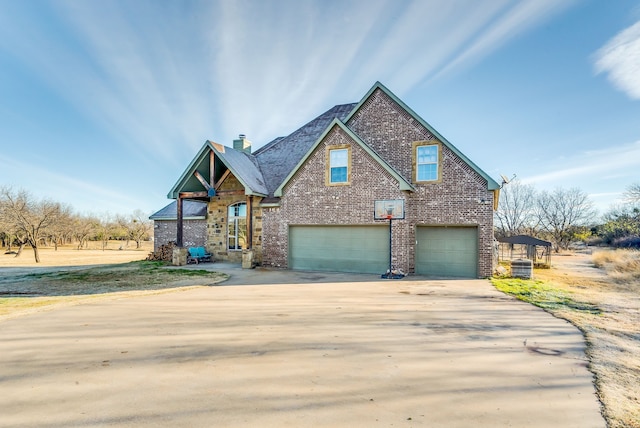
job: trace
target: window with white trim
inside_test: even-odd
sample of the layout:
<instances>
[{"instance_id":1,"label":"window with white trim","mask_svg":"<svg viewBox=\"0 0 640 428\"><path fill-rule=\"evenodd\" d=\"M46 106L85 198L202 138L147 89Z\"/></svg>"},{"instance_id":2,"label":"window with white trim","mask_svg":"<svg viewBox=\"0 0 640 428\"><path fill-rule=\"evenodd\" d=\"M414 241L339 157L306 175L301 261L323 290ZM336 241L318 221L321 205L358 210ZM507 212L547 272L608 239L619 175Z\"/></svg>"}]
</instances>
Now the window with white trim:
<instances>
[{"instance_id":1,"label":"window with white trim","mask_svg":"<svg viewBox=\"0 0 640 428\"><path fill-rule=\"evenodd\" d=\"M424 145L416 147L416 181L434 181L438 180L439 163L438 145Z\"/></svg>"},{"instance_id":2,"label":"window with white trim","mask_svg":"<svg viewBox=\"0 0 640 428\"><path fill-rule=\"evenodd\" d=\"M228 250L240 250L244 248L246 244L247 230L246 207L246 203L242 202L228 206L228 216L227 220L228 224Z\"/></svg>"},{"instance_id":3,"label":"window with white trim","mask_svg":"<svg viewBox=\"0 0 640 428\"><path fill-rule=\"evenodd\" d=\"M349 155L347 147L342 149L335 149L329 150L330 173L329 180L331 184L348 183L348 171Z\"/></svg>"}]
</instances>

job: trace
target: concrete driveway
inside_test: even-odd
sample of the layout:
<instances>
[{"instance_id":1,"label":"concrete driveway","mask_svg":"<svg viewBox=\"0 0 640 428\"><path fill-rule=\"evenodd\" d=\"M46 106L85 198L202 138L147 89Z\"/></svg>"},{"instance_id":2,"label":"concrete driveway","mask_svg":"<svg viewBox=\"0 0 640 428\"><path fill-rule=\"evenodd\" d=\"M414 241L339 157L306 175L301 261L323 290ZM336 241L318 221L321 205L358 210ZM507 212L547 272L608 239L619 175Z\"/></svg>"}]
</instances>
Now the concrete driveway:
<instances>
[{"instance_id":1,"label":"concrete driveway","mask_svg":"<svg viewBox=\"0 0 640 428\"><path fill-rule=\"evenodd\" d=\"M429 280L414 278L386 282L374 276L257 270L245 271L228 265L212 266L232 274L232 278L219 286L65 307L0 322L0 427L143 426L227 427L231 426L466 427L604 427L579 331L566 322L497 292L486 280Z\"/></svg>"}]
</instances>

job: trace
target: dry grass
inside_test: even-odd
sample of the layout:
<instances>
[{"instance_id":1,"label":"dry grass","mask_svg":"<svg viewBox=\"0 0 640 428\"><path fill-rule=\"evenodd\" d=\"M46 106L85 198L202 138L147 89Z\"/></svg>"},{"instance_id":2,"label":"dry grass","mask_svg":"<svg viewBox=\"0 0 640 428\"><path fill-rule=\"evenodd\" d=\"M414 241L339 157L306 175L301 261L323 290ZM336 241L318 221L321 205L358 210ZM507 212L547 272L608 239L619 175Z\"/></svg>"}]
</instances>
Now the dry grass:
<instances>
[{"instance_id":1,"label":"dry grass","mask_svg":"<svg viewBox=\"0 0 640 428\"><path fill-rule=\"evenodd\" d=\"M633 288L635 282L640 281L640 251L636 250L626 250L616 249L618 250L600 251L594 254L592 259L595 266L604 270L610 278L614 279L618 284L625 285L629 285Z\"/></svg>"},{"instance_id":2,"label":"dry grass","mask_svg":"<svg viewBox=\"0 0 640 428\"><path fill-rule=\"evenodd\" d=\"M590 361L590 369L595 375L598 394L603 406L603 413L610 428L640 428L640 279L638 275L640 256L639 251L599 251L592 256L587 254L557 255L552 261L552 269L535 270L535 281L527 281L526 292L520 292L526 299L547 301L553 304L539 304L549 312L574 324L584 333L587 344L587 355ZM544 290L543 294L535 290Z\"/></svg>"},{"instance_id":3,"label":"dry grass","mask_svg":"<svg viewBox=\"0 0 640 428\"><path fill-rule=\"evenodd\" d=\"M197 286L213 285L226 279L227 275L212 271L193 269L173 269L160 262L143 261L149 252L148 245L140 249L122 249L106 250L86 249L78 250L72 247L60 248L56 251L52 248L40 249L42 263L35 264L32 249L26 248L20 257L10 254L0 254L0 319L18 316L36 311L46 310L62 305L77 304L98 299L128 297L182 290Z\"/></svg>"}]
</instances>

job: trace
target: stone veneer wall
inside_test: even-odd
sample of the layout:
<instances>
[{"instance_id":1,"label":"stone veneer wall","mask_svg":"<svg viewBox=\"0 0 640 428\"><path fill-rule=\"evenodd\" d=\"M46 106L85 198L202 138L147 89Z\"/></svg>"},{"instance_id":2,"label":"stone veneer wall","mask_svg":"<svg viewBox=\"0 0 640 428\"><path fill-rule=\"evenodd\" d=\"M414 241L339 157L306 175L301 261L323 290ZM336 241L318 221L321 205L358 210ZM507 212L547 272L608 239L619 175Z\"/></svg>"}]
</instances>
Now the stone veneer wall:
<instances>
[{"instance_id":1,"label":"stone veneer wall","mask_svg":"<svg viewBox=\"0 0 640 428\"><path fill-rule=\"evenodd\" d=\"M215 260L222 260L237 263L242 262L242 250L229 250L227 246L228 227L227 220L228 206L236 203L249 201L244 194L244 187L231 173L224 181L218 190L221 191L237 191L242 193L230 195L225 195L212 197L208 205L207 228L206 234L207 238L206 248L212 254ZM256 197L252 197L252 213L247 212L247 216L252 215L252 248L254 251L254 262L258 264L262 264L262 209L258 206L261 198Z\"/></svg>"},{"instance_id":2,"label":"stone veneer wall","mask_svg":"<svg viewBox=\"0 0 640 428\"><path fill-rule=\"evenodd\" d=\"M407 273L415 272L415 257L416 227L422 225L436 226L457 225L478 227L478 277L489 277L493 270L493 191L487 190L487 182L453 152L441 144L442 180L437 183L415 184L416 192L399 191L398 183L356 143L339 128L334 127L285 187L280 208L264 208L264 265L287 267L289 225L320 224L387 224L373 220L374 199L405 199L406 219L393 222L393 263ZM412 142L434 140L434 136L382 91L376 90L346 125L400 173L410 181L412 176ZM324 186L326 145L352 144L351 182L349 186Z\"/></svg>"},{"instance_id":3,"label":"stone veneer wall","mask_svg":"<svg viewBox=\"0 0 640 428\"><path fill-rule=\"evenodd\" d=\"M207 226L207 221L204 219L189 219L183 221L183 247L205 246ZM158 251L160 246L172 241L175 242L177 237L177 220L154 220L154 251Z\"/></svg>"}]
</instances>

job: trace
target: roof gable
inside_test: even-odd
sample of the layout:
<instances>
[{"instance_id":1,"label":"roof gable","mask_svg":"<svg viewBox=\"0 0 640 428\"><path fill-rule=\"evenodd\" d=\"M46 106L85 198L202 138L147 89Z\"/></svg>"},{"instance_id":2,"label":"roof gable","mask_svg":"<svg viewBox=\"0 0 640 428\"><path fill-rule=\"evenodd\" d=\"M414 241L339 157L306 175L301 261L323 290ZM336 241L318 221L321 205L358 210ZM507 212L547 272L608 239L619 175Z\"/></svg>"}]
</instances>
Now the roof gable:
<instances>
[{"instance_id":1,"label":"roof gable","mask_svg":"<svg viewBox=\"0 0 640 428\"><path fill-rule=\"evenodd\" d=\"M399 106L408 113L411 117L425 128L437 139L448 148L457 156L461 159L478 174L487 181L488 190L497 190L501 187L497 182L468 158L458 149L430 125L380 82L376 82L362 99L353 109L350 113L344 120L346 124L361 108L374 93L377 89L383 92Z\"/></svg>"},{"instance_id":2,"label":"roof gable","mask_svg":"<svg viewBox=\"0 0 640 428\"><path fill-rule=\"evenodd\" d=\"M316 144L319 138L327 129L334 119L341 120L347 116L356 105L356 103L335 106L301 127L286 137L280 137L259 149L254 153L265 179L266 186L270 195L275 191L297 166L302 158L306 156L312 146Z\"/></svg>"},{"instance_id":3,"label":"roof gable","mask_svg":"<svg viewBox=\"0 0 640 428\"><path fill-rule=\"evenodd\" d=\"M268 194L261 171L254 156L207 140L167 195L171 199L177 199L180 192L190 192L207 190L200 180L196 175L203 177L210 177L212 163L210 158L212 151L215 155L214 167L216 171L214 179L219 179L222 174L222 167L229 170L238 179L245 189L245 195L267 196Z\"/></svg>"},{"instance_id":4,"label":"roof gable","mask_svg":"<svg viewBox=\"0 0 640 428\"><path fill-rule=\"evenodd\" d=\"M331 131L334 127L338 127L342 130L357 144L363 149L378 163L393 177L398 181L400 190L411 191L415 190L413 186L370 147L363 141L341 121L335 118L300 160L274 192L274 196L281 197L285 186L293 177L298 170L308 159L318 146Z\"/></svg>"}]
</instances>

